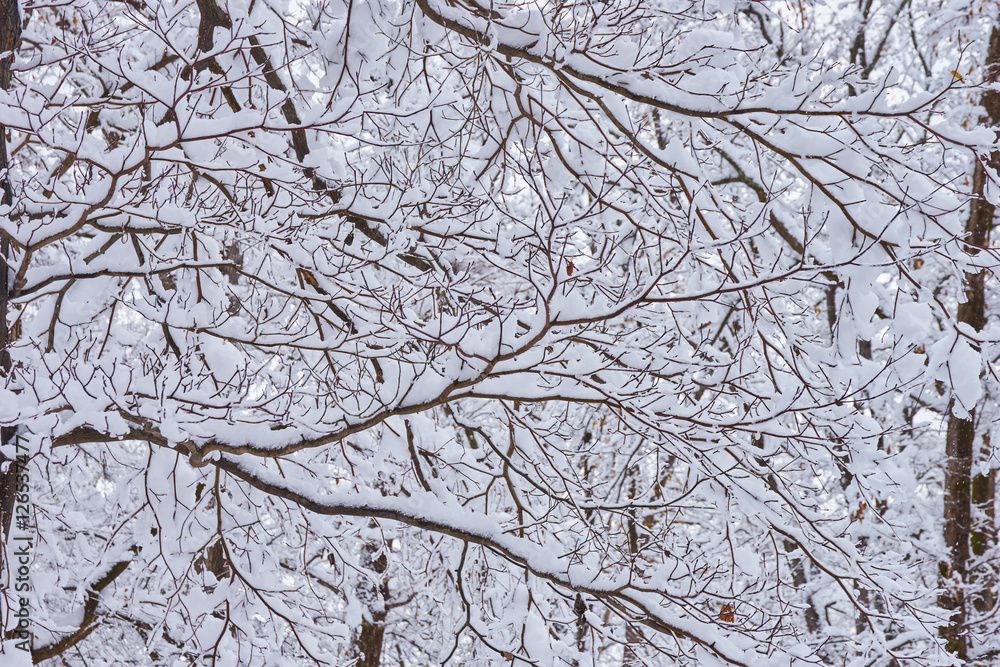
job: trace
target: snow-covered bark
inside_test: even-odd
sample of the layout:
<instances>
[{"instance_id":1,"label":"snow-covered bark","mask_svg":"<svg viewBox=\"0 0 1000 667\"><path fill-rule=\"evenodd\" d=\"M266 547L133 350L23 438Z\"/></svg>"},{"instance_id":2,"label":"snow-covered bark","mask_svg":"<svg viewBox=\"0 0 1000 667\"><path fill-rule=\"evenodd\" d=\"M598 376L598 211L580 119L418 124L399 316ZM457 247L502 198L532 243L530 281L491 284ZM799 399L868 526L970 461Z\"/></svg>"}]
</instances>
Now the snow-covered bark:
<instances>
[{"instance_id":1,"label":"snow-covered bark","mask_svg":"<svg viewBox=\"0 0 1000 667\"><path fill-rule=\"evenodd\" d=\"M12 0L6 0L0 4L0 89L6 90L10 85L13 54L19 43L21 31L20 16L17 3ZM12 368L12 361L8 349L13 333L7 316L11 292L11 273L7 268L9 253L9 244L6 235L0 237L0 315L3 319L0 323L0 377L6 383ZM0 451L0 541L7 545L10 532L18 481L17 469L14 464L15 457ZM9 155L6 130L0 121L0 203L9 208L13 202L13 194L9 176ZM15 438L17 431L16 423L1 423L0 428L0 444L16 449ZM7 569L7 556L4 552L0 557L0 568Z\"/></svg>"},{"instance_id":2,"label":"snow-covered bark","mask_svg":"<svg viewBox=\"0 0 1000 667\"><path fill-rule=\"evenodd\" d=\"M988 434L982 444L983 433L978 432L977 407L972 405L965 414L954 409L948 417L946 440L947 465L944 480L944 518L947 558L942 561L942 606L951 612L949 622L942 631L950 650L963 661L970 658L969 634L976 635L977 620L988 619L996 610L996 565L990 562L996 535L994 504L995 490L994 481L997 464L990 455ZM995 222L995 197L988 190L1000 164L1000 150L995 148L973 167L972 185L976 198L970 203L963 251L976 258L990 247L990 235ZM974 336L982 334L988 323L986 281L991 261L966 273L963 283L964 296L956 312L958 326L965 325L965 333ZM994 84L1000 80L1000 26L994 25L989 34L984 62L987 83ZM988 128L1000 127L1000 91L988 88L982 94L983 121ZM974 510L978 504L984 516L974 518ZM974 556L980 559L979 572L975 572Z\"/></svg>"},{"instance_id":3,"label":"snow-covered bark","mask_svg":"<svg viewBox=\"0 0 1000 667\"><path fill-rule=\"evenodd\" d=\"M342 664L380 637L382 663L484 662L787 665L823 660L948 662L937 635L936 559L916 550L880 490L918 497L925 490L885 442L902 432L895 405L905 393L947 378L956 405L971 407L980 396L978 354L934 287L987 261L958 251L970 189L956 175L995 141L989 129L964 129L946 113L965 85L956 76L924 91L869 61L849 69L796 36L787 15L727 2L268 2L75 2L33 8L13 87L0 108L12 137L16 202L4 210L15 289L8 320L20 323L0 419L21 425L35 453L37 655L162 663ZM871 529L868 508L886 508L885 528ZM931 346L935 317L953 332Z\"/></svg>"}]
</instances>

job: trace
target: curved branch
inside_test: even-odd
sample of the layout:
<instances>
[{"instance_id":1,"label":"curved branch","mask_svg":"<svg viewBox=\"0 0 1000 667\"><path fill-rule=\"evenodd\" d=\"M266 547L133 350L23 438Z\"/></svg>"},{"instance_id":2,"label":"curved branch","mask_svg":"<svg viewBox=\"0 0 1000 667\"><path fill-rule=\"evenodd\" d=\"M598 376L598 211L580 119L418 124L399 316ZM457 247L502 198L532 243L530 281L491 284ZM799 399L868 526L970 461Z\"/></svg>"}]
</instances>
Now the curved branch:
<instances>
[{"instance_id":1,"label":"curved branch","mask_svg":"<svg viewBox=\"0 0 1000 667\"><path fill-rule=\"evenodd\" d=\"M32 649L32 661L36 664L60 655L70 648L81 642L99 626L99 616L97 612L101 592L115 581L125 570L132 561L124 560L115 563L108 568L101 577L89 586L86 591L82 619L78 628L55 642Z\"/></svg>"},{"instance_id":2,"label":"curved branch","mask_svg":"<svg viewBox=\"0 0 1000 667\"><path fill-rule=\"evenodd\" d=\"M552 585L595 598L607 606L658 632L698 644L729 664L743 666L767 664L773 660L755 652L744 636L729 632L715 623L700 620L688 614L671 613L662 603L672 599L664 593L615 580L583 565L565 565L548 551L527 539L511 535L490 517L443 504L430 494L422 493L399 498L363 493L337 494L321 497L301 488L295 488L287 482L263 469L252 470L226 456L210 463L272 497L280 497L316 514L393 520L425 531L453 537L463 542L483 546ZM796 658L776 652L773 661L787 665Z\"/></svg>"}]
</instances>

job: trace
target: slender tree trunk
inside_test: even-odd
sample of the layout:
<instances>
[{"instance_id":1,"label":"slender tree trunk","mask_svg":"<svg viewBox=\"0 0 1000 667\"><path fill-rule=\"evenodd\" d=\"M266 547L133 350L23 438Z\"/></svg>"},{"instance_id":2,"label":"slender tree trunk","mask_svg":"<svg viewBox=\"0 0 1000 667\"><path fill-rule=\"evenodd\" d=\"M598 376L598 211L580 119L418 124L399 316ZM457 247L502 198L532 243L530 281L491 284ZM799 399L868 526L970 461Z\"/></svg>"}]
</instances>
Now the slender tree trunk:
<instances>
[{"instance_id":1,"label":"slender tree trunk","mask_svg":"<svg viewBox=\"0 0 1000 667\"><path fill-rule=\"evenodd\" d=\"M575 643L576 650L582 655L586 649L586 638L589 625L586 616L588 608L581 594L577 593L574 602L573 610L576 618ZM586 501L591 501L591 487L590 480L591 466L589 455L584 455L582 463L582 478L584 485ZM592 441L594 434L587 428L582 435L582 444L587 447ZM593 509L589 507L583 511L589 525L593 517ZM580 667L580 659L574 659L571 663L573 667Z\"/></svg>"},{"instance_id":2,"label":"slender tree trunk","mask_svg":"<svg viewBox=\"0 0 1000 667\"><path fill-rule=\"evenodd\" d=\"M827 287L826 292L827 321L829 329L831 345L835 344L836 338L835 328L837 323L836 297L838 286L834 284ZM849 458L845 455L840 458L841 471L840 484L846 495L851 487L854 477L849 468ZM854 620L855 634L860 635L867 630L869 618L863 610L858 610ZM860 357L867 360L872 360L872 345L870 340L857 339L857 350ZM871 601L870 591L866 588L855 584L854 589L861 607L867 609ZM856 58L858 53L864 53L863 37L864 38L863 28L860 28L852 49L852 59ZM807 617L810 630L815 632L819 624L818 614L813 608L811 617ZM863 536L859 539L858 545L859 551L864 552L867 546L867 538ZM863 516L864 510L859 507L857 511ZM883 442L879 440L879 448L883 449ZM794 582L799 586L797 578ZM848 508L850 512L855 510ZM852 89L851 95L855 94Z\"/></svg>"},{"instance_id":3,"label":"slender tree trunk","mask_svg":"<svg viewBox=\"0 0 1000 667\"><path fill-rule=\"evenodd\" d=\"M11 274L8 267L9 241L5 234L0 233L0 330L0 384L5 383L12 369L9 346L14 337L9 327L9 302L12 295ZM6 90L10 86L13 55L20 40L21 26L17 0L0 0L0 87ZM7 543L13 509L14 493L17 474L16 468L11 460L0 453L0 465L9 464L0 475L0 527L3 546ZM6 128L0 126L0 185L3 205L10 206L13 202L13 194L8 171L9 163ZM0 441L5 445L11 443L16 434L16 426L2 426L0 430ZM5 549L0 549L0 570L2 568Z\"/></svg>"},{"instance_id":4,"label":"slender tree trunk","mask_svg":"<svg viewBox=\"0 0 1000 667\"><path fill-rule=\"evenodd\" d=\"M970 575L970 596L973 607L980 616L991 613L997 603L997 588L999 581L996 560L988 558L996 547L997 535L996 531L995 496L996 469L990 469L972 478L971 501L974 509L972 534L970 540L972 556L978 566ZM989 437L983 436L979 461L992 461Z\"/></svg>"},{"instance_id":5,"label":"slender tree trunk","mask_svg":"<svg viewBox=\"0 0 1000 667\"><path fill-rule=\"evenodd\" d=\"M355 642L355 649L359 658L357 667L380 667L386 616L386 603L389 595L388 580L385 576L380 576L377 583L370 586L360 584L358 594L367 607L367 612L362 621L362 625ZM374 543L366 543L362 549L362 567L379 575L384 575L388 564L386 555L381 552L381 546Z\"/></svg>"},{"instance_id":6,"label":"slender tree trunk","mask_svg":"<svg viewBox=\"0 0 1000 667\"><path fill-rule=\"evenodd\" d=\"M625 638L626 642L623 655L622 667L638 667L645 664L636 648L646 641L638 625L631 623L626 623ZM627 538L629 551L632 561L632 567L637 567L638 563L640 547L637 518L634 510L629 513L626 523ZM629 483L627 496L630 501L634 500L637 492L636 472L634 469L629 475Z\"/></svg>"},{"instance_id":7,"label":"slender tree trunk","mask_svg":"<svg viewBox=\"0 0 1000 667\"><path fill-rule=\"evenodd\" d=\"M972 472L976 447L975 411L971 410L967 420L950 414L946 434L946 450L947 460L944 485L944 535L948 559L941 563L942 587L941 606L951 612L949 622L941 631L949 651L964 660L968 658L969 648L967 628L970 612L969 601L975 601L975 607L983 607L986 600L993 598L991 592L971 589L970 557L972 553L983 555L992 543L992 525L973 534L973 494L990 514L992 505L992 474L973 478ZM974 257L988 244L995 214L994 206L983 197L988 177L983 164L977 162L973 173L973 188L976 198L972 202L966 227L965 252ZM957 320L979 331L984 327L986 318L985 281L987 271L981 270L965 276L965 302L958 307ZM1000 64L1000 26L994 26L990 37L985 64L985 82L997 83ZM1000 92L987 89L982 98L985 121L992 126L1000 123ZM1000 168L1000 152L994 151L988 157L989 166L994 170Z\"/></svg>"},{"instance_id":8,"label":"slender tree trunk","mask_svg":"<svg viewBox=\"0 0 1000 667\"><path fill-rule=\"evenodd\" d=\"M627 622L625 635L626 643L624 649L622 667L638 667L644 663L635 649L643 640L641 633L635 625ZM638 554L638 537L636 523L634 518L630 516L627 520L627 528L629 548L631 554L635 559ZM634 479L631 485L634 490Z\"/></svg>"},{"instance_id":9,"label":"slender tree trunk","mask_svg":"<svg viewBox=\"0 0 1000 667\"><path fill-rule=\"evenodd\" d=\"M974 511L970 544L973 558L983 560L981 564L987 568L985 572L975 571L970 577L970 595L973 608L981 614L991 613L996 605L998 580L997 565L986 558L997 542L995 504L997 469L990 468L972 478L971 499ZM1000 82L1000 23L996 23L992 29L986 60L986 80L991 83ZM970 214L970 232L972 227L973 216L977 216L976 225L983 228L983 245L987 244L995 221L996 208L985 200L974 202L974 208ZM1000 125L1000 92L994 89L984 92L982 103L987 123L993 126ZM986 433L982 438L979 455L981 462L993 461L992 443ZM973 183L977 193L982 193L986 186L987 177L982 165L977 164ZM987 164L994 171L1000 171L1000 149L991 153ZM981 282L985 280L985 272L980 271ZM984 325L986 317L984 311L982 319Z\"/></svg>"},{"instance_id":10,"label":"slender tree trunk","mask_svg":"<svg viewBox=\"0 0 1000 667\"><path fill-rule=\"evenodd\" d=\"M789 559L789 568L794 588L799 591L805 591L809 582L809 561L801 555L797 555ZM810 634L817 634L820 630L820 617L811 596L805 599L804 614L807 629ZM784 539L782 545L787 555L798 550L798 546L792 540ZM768 474L767 479L768 486L774 491L778 491L778 482L773 474ZM764 436L760 435L752 443L759 449L765 448ZM757 464L762 468L766 467L766 462L762 457L757 457ZM832 324L835 320L831 316L831 335L832 333ZM832 296L827 303L833 303ZM831 290L828 294L833 295Z\"/></svg>"},{"instance_id":11,"label":"slender tree trunk","mask_svg":"<svg viewBox=\"0 0 1000 667\"><path fill-rule=\"evenodd\" d=\"M950 415L946 435L946 457L944 504L944 537L949 559L941 563L942 591L939 604L950 613L948 624L942 628L941 633L946 642L946 648L960 659L967 659L965 585L969 558L969 541L971 525L971 504L970 483L972 456L972 445L975 435L973 422L974 414L970 413L970 419L961 419Z\"/></svg>"},{"instance_id":12,"label":"slender tree trunk","mask_svg":"<svg viewBox=\"0 0 1000 667\"><path fill-rule=\"evenodd\" d=\"M575 645L577 651L582 654L586 648L586 638L588 627L588 623L586 618L587 606L581 594L577 593L573 608L576 619ZM574 665L579 665L579 661L574 660Z\"/></svg>"}]
</instances>

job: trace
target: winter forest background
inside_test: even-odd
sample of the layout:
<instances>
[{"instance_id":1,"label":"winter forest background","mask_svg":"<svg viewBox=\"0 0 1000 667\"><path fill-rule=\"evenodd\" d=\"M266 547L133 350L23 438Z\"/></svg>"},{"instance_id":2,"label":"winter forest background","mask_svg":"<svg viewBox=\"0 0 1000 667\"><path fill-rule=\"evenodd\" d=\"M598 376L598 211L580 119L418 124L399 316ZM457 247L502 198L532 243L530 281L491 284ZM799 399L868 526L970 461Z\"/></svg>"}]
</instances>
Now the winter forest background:
<instances>
[{"instance_id":1,"label":"winter forest background","mask_svg":"<svg viewBox=\"0 0 1000 667\"><path fill-rule=\"evenodd\" d=\"M1000 665L996 482L1000 383L1000 259L990 239L1000 192L1000 4L983 0L0 0L0 175L3 179L0 362L3 665L505 665L742 667Z\"/></svg>"}]
</instances>

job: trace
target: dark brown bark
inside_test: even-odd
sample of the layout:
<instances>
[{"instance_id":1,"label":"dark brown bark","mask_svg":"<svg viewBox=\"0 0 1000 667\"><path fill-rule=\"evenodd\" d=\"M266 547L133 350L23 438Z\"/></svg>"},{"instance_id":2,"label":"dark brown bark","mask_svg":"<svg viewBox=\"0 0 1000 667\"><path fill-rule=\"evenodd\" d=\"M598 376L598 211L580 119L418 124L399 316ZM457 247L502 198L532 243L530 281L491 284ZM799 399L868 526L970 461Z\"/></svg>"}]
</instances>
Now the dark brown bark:
<instances>
[{"instance_id":1,"label":"dark brown bark","mask_svg":"<svg viewBox=\"0 0 1000 667\"><path fill-rule=\"evenodd\" d=\"M804 590L808 583L808 571L807 573L808 562L800 556L796 556L790 560L790 566L792 578L792 583L797 590ZM812 600L812 596L808 596L804 610L804 614L806 623L806 629L812 634L818 633L820 629L820 617ZM786 553L796 550L797 545L786 539L783 543Z\"/></svg>"},{"instance_id":2,"label":"dark brown bark","mask_svg":"<svg viewBox=\"0 0 1000 667\"><path fill-rule=\"evenodd\" d=\"M638 667L644 663L634 648L644 640L640 629L628 621L626 625L625 637L626 641L624 649L622 667ZM627 520L627 532L629 551L634 561L637 557L639 552L638 535L635 519L630 516ZM629 494L630 499L634 497L635 482L633 478Z\"/></svg>"},{"instance_id":3,"label":"dark brown bark","mask_svg":"<svg viewBox=\"0 0 1000 667\"><path fill-rule=\"evenodd\" d=\"M997 538L995 520L996 469L991 469L973 478L971 492L971 501L974 509L979 511L973 514L973 525L970 545L973 558L978 561L979 567L970 574L970 597L972 605L976 612L981 615L991 613L997 601L998 573L996 563L985 559L990 550L995 547ZM988 437L984 437L980 455L981 462L991 460Z\"/></svg>"},{"instance_id":4,"label":"dark brown bark","mask_svg":"<svg viewBox=\"0 0 1000 667\"><path fill-rule=\"evenodd\" d=\"M573 610L576 617L576 629L575 640L576 650L581 653L585 652L587 631L589 626L586 618L587 606L582 596L578 592L575 598Z\"/></svg>"},{"instance_id":5,"label":"dark brown bark","mask_svg":"<svg viewBox=\"0 0 1000 667\"><path fill-rule=\"evenodd\" d=\"M32 659L34 664L56 657L83 641L98 627L100 618L98 612L102 591L114 582L127 568L131 561L119 561L108 568L101 577L89 586L86 591L81 621L77 629L65 635L53 643L38 647L34 647L32 651Z\"/></svg>"},{"instance_id":6,"label":"dark brown bark","mask_svg":"<svg viewBox=\"0 0 1000 667\"><path fill-rule=\"evenodd\" d=\"M212 573L218 582L230 577L226 548L220 533L220 537L209 545L194 563L195 570L200 573L207 570ZM221 524L221 517L218 517L219 505L218 491L219 477L217 472L215 483L215 496L208 501L215 507L218 518ZM200 501L207 485L199 483L195 490L196 501Z\"/></svg>"},{"instance_id":7,"label":"dark brown bark","mask_svg":"<svg viewBox=\"0 0 1000 667\"><path fill-rule=\"evenodd\" d=\"M9 303L12 296L11 274L7 266L9 255L9 241L5 234L0 234L0 318L0 384L6 383L12 368L9 346L14 336L9 327ZM20 42L21 27L17 0L0 0L0 87L8 89L11 81L11 67L14 52ZM10 528L17 472L14 463L0 453L0 465L10 463L6 470L0 473L0 526L4 545ZM3 204L8 206L13 203L13 195L8 172L9 162L6 128L0 126L0 183ZM16 426L0 426L0 442L9 445L16 435ZM2 567L3 550L0 550L0 567Z\"/></svg>"},{"instance_id":8,"label":"dark brown bark","mask_svg":"<svg viewBox=\"0 0 1000 667\"><path fill-rule=\"evenodd\" d=\"M975 485L977 499L985 501L993 478L973 480L972 472L976 446L975 410L971 410L967 420L950 414L946 435L946 464L944 486L944 535L948 559L941 563L942 587L941 606L950 612L949 623L940 630L949 651L961 659L967 659L969 650L967 627L971 610L969 601L974 600L979 608L990 595L970 588L973 583L970 571L973 539L973 489ZM977 161L973 175L973 198L966 226L965 251L974 258L988 243L995 215L994 206L983 197L988 176L984 164ZM957 320L979 331L985 326L986 314L985 283L987 271L981 270L965 275L965 302L958 307ZM985 63L986 83L997 83L1000 65L1000 26L995 26L991 33ZM1000 92L988 90L981 96L985 122L990 125L1000 125ZM975 538L975 551L981 555L988 549L992 531L979 530ZM1000 152L994 150L986 160L992 169L1000 168ZM981 579L980 584L989 584Z\"/></svg>"},{"instance_id":9,"label":"dark brown bark","mask_svg":"<svg viewBox=\"0 0 1000 667\"><path fill-rule=\"evenodd\" d=\"M970 545L973 557L983 557L996 545L995 514L995 490L996 469L989 469L971 479L971 501L974 509ZM970 599L974 609L981 613L991 612L996 602L997 574L994 563L991 570L970 573ZM970 215L970 231L974 234L970 242L984 248L989 242L996 215L995 207L983 198L974 202ZM986 58L986 80L991 83L1000 82L1000 24L996 24L992 30ZM1000 92L994 89L983 92L982 103L987 123L993 126L1000 126ZM974 185L977 194L982 193L987 181L986 170L978 163L974 175ZM979 271L977 289L983 292L982 297L984 305L977 328L984 326L986 321L985 302L985 287L986 271ZM986 462L994 460L988 435L984 435L980 445L979 461ZM987 164L994 171L1000 170L1000 151L995 151L990 154ZM988 563L983 563L988 569L992 566ZM971 223L974 217L976 221L975 227Z\"/></svg>"},{"instance_id":10,"label":"dark brown bark","mask_svg":"<svg viewBox=\"0 0 1000 667\"><path fill-rule=\"evenodd\" d=\"M789 566L793 585L798 590L804 590L809 582L808 561L800 555L789 558ZM809 633L814 634L820 631L820 617L811 596L809 596L804 611L806 626ZM798 551L798 545L791 540L785 539L782 544L786 554ZM768 474L766 479L769 487L773 490L778 490L778 483L774 474ZM753 443L757 448L764 448L763 436L759 436ZM757 457L757 464L762 468L767 468L767 463L763 458ZM845 487L849 484L849 478L842 476L842 483ZM832 302L833 291L828 292L829 301ZM831 318L831 331L836 318ZM849 475L844 466L844 474ZM845 484L844 479L848 480Z\"/></svg>"},{"instance_id":11,"label":"dark brown bark","mask_svg":"<svg viewBox=\"0 0 1000 667\"><path fill-rule=\"evenodd\" d=\"M386 603L389 594L387 577L379 575L377 583L367 584L360 584L358 593L368 608L362 623L361 628L355 641L355 650L359 656L358 667L380 667L386 616ZM369 542L362 549L361 566L373 573L384 575L388 565L387 559L380 546Z\"/></svg>"},{"instance_id":12,"label":"dark brown bark","mask_svg":"<svg viewBox=\"0 0 1000 667\"><path fill-rule=\"evenodd\" d=\"M945 544L948 551L948 560L941 563L942 591L940 603L943 608L950 611L949 623L940 630L947 649L961 659L967 659L968 648L965 627L967 619L964 586L966 581L969 558L969 542L971 526L971 486L972 444L975 438L974 415L970 413L970 419L962 419L951 415L949 419L946 436L946 457L944 508L944 532Z\"/></svg>"},{"instance_id":13,"label":"dark brown bark","mask_svg":"<svg viewBox=\"0 0 1000 667\"><path fill-rule=\"evenodd\" d=\"M994 467L972 478L971 501L978 514L974 513L970 544L973 557L984 557L997 543L995 507L996 481L997 471ZM982 613L991 613L996 603L998 579L995 562L991 570L984 572L974 572L970 597L975 611ZM1000 23L992 29L986 60L987 81L994 83L1000 81ZM974 202L973 213L982 219L983 234L980 241L983 246L989 243L989 236L995 223L996 208L984 199ZM1000 126L1000 92L992 88L983 94L982 103L987 121L992 126ZM984 435L981 443L979 460L985 462L994 460L989 435ZM985 168L977 164L974 183L977 193L982 191L987 180ZM1000 171L1000 151L994 151L989 155L988 166L995 171ZM985 282L985 272L980 272L981 281ZM984 309L982 321L985 326L986 314ZM985 284L980 287L985 291Z\"/></svg>"},{"instance_id":14,"label":"dark brown bark","mask_svg":"<svg viewBox=\"0 0 1000 667\"><path fill-rule=\"evenodd\" d=\"M635 648L646 641L641 629L638 625L627 621L625 631L625 644L622 663L623 667L638 667L646 664ZM635 568L639 559L640 543L637 518L634 512L629 514L626 520L626 529L629 552L632 562L631 566ZM635 499L637 488L636 473L634 469L630 474L627 496L630 501Z\"/></svg>"},{"instance_id":15,"label":"dark brown bark","mask_svg":"<svg viewBox=\"0 0 1000 667\"><path fill-rule=\"evenodd\" d=\"M229 578L230 574L226 554L225 547L221 538L211 544L198 559L194 564L196 571L201 572L206 570L212 573L218 581Z\"/></svg>"},{"instance_id":16,"label":"dark brown bark","mask_svg":"<svg viewBox=\"0 0 1000 667\"><path fill-rule=\"evenodd\" d=\"M196 0L200 15L200 20L198 36L198 51L209 52L214 48L214 32L216 28L231 29L232 25L231 19L215 0Z\"/></svg>"}]
</instances>

